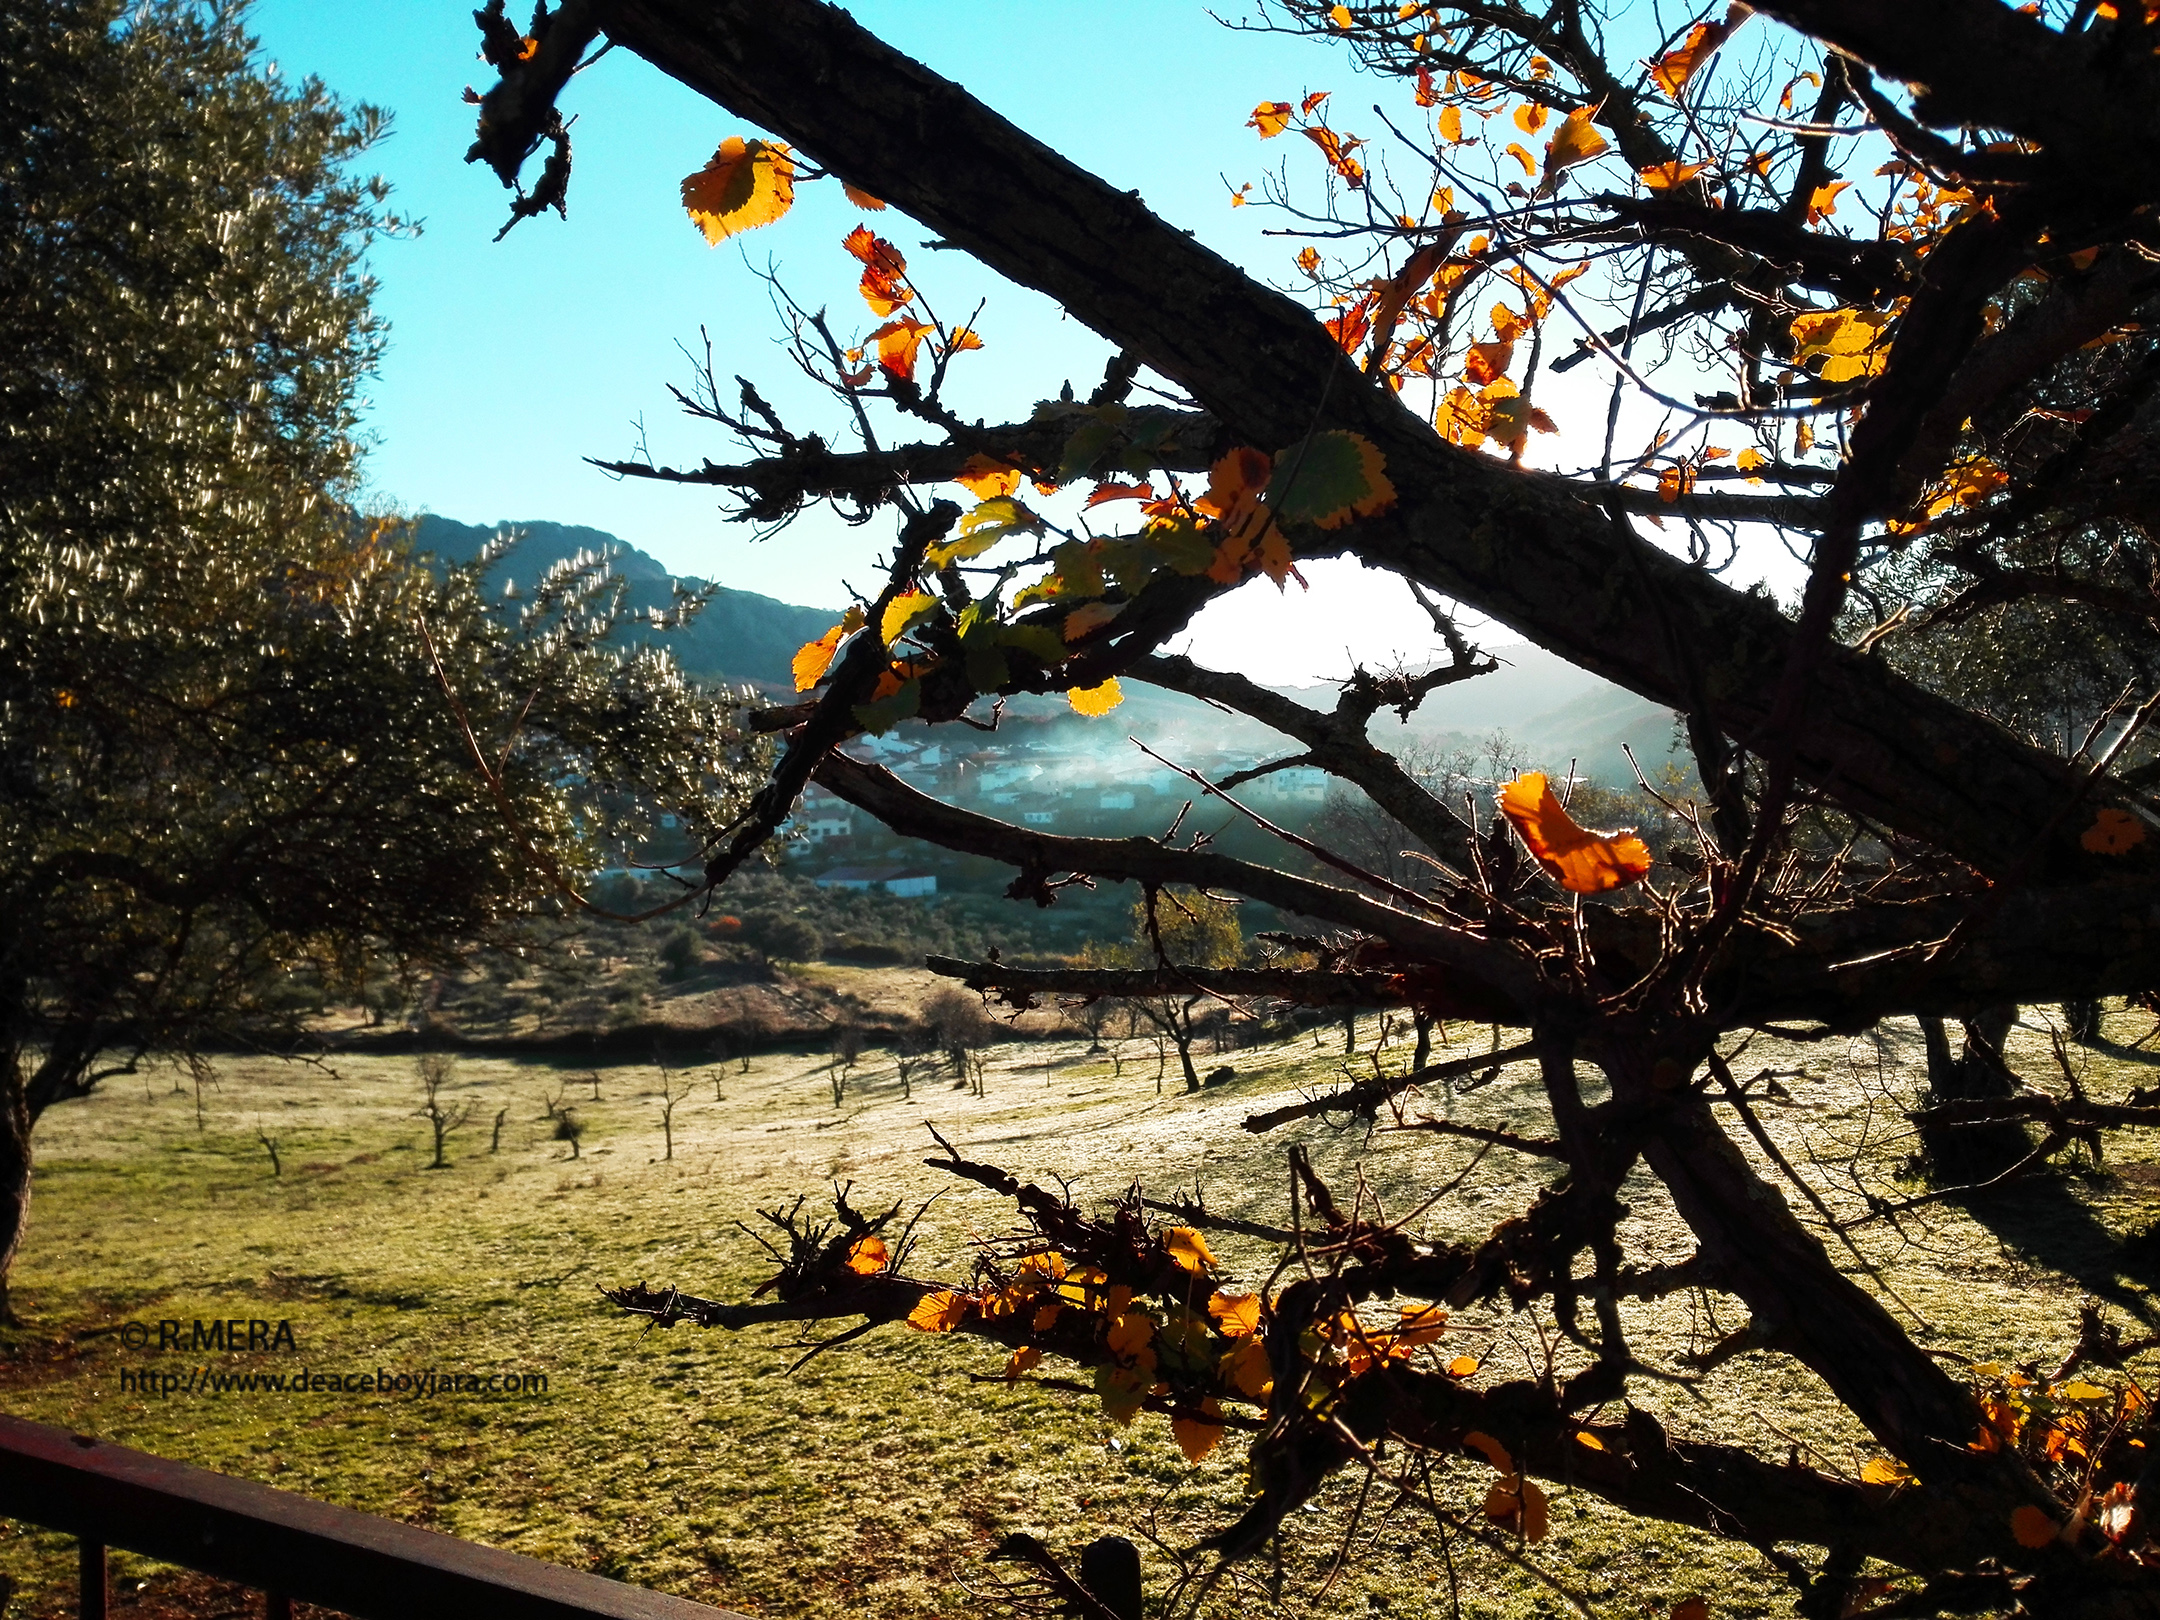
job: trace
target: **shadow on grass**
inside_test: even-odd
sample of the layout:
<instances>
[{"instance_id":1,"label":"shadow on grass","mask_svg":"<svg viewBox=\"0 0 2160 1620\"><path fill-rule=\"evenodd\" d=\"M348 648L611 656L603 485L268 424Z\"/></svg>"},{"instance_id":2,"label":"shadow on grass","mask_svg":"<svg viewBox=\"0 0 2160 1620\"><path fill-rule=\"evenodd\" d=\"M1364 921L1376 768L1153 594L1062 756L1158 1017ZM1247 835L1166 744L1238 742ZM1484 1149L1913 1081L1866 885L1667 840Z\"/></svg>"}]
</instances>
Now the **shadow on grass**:
<instances>
[{"instance_id":1,"label":"shadow on grass","mask_svg":"<svg viewBox=\"0 0 2160 1620\"><path fill-rule=\"evenodd\" d=\"M2091 1295L2119 1308L2150 1328L2160 1327L2160 1305L2153 1296L2160 1291L2160 1227L2123 1240L2110 1230L2085 1200L2071 1177L2044 1175L1995 1191L1958 1200L1962 1208L2020 1259L2071 1278Z\"/></svg>"}]
</instances>

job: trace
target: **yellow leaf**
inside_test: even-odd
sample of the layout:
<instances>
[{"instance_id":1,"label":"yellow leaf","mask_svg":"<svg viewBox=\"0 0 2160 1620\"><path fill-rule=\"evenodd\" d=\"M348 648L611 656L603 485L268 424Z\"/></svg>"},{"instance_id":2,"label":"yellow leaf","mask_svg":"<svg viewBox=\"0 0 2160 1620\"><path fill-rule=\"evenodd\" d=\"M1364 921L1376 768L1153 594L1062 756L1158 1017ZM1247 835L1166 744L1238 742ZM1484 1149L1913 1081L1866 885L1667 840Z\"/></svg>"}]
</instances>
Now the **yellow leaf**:
<instances>
[{"instance_id":1,"label":"yellow leaf","mask_svg":"<svg viewBox=\"0 0 2160 1620\"><path fill-rule=\"evenodd\" d=\"M1108 713L1123 701L1121 688L1115 676L1092 688L1067 690L1069 705L1078 713L1087 717L1096 717Z\"/></svg>"},{"instance_id":2,"label":"yellow leaf","mask_svg":"<svg viewBox=\"0 0 2160 1620\"><path fill-rule=\"evenodd\" d=\"M1220 1405L1211 1397L1202 1402L1199 1416L1178 1413L1172 1419L1173 1437L1189 1464L1196 1465L1213 1451L1221 1438L1223 1427L1218 1421L1209 1421L1220 1417Z\"/></svg>"},{"instance_id":3,"label":"yellow leaf","mask_svg":"<svg viewBox=\"0 0 2160 1620\"><path fill-rule=\"evenodd\" d=\"M1448 1310L1436 1305L1407 1307L1402 1310L1400 1327L1392 1337L1394 1343L1405 1350L1433 1343L1445 1333L1449 1320Z\"/></svg>"},{"instance_id":4,"label":"yellow leaf","mask_svg":"<svg viewBox=\"0 0 2160 1620\"><path fill-rule=\"evenodd\" d=\"M2054 1398L2073 1401L2111 1399L2112 1391L2084 1380L2074 1380L2055 1387L2050 1393Z\"/></svg>"},{"instance_id":5,"label":"yellow leaf","mask_svg":"<svg viewBox=\"0 0 2160 1620\"><path fill-rule=\"evenodd\" d=\"M1576 1432L1574 1437L1577 1442L1592 1450L1603 1451L1607 1449L1599 1438L1593 1433L1587 1430L1581 1430Z\"/></svg>"},{"instance_id":6,"label":"yellow leaf","mask_svg":"<svg viewBox=\"0 0 2160 1620\"><path fill-rule=\"evenodd\" d=\"M1448 1376L1461 1379L1468 1378L1475 1375L1481 1364L1477 1357L1463 1355L1452 1359L1448 1362L1445 1370Z\"/></svg>"},{"instance_id":7,"label":"yellow leaf","mask_svg":"<svg viewBox=\"0 0 2160 1620\"><path fill-rule=\"evenodd\" d=\"M1214 1267L1216 1262L1200 1231L1186 1227L1172 1227L1163 1232L1163 1240L1171 1259L1183 1269L1196 1274Z\"/></svg>"},{"instance_id":8,"label":"yellow leaf","mask_svg":"<svg viewBox=\"0 0 2160 1620\"><path fill-rule=\"evenodd\" d=\"M1544 194L1556 188L1559 177L1565 169L1595 158L1607 150L1609 144L1591 123L1594 108L1585 106L1569 113L1547 145L1544 177L1539 189Z\"/></svg>"},{"instance_id":9,"label":"yellow leaf","mask_svg":"<svg viewBox=\"0 0 2160 1620\"><path fill-rule=\"evenodd\" d=\"M1280 134L1287 125L1292 115L1292 108L1288 102L1264 102L1257 105L1248 121L1248 126L1257 129L1262 138L1271 138Z\"/></svg>"},{"instance_id":10,"label":"yellow leaf","mask_svg":"<svg viewBox=\"0 0 2160 1620\"><path fill-rule=\"evenodd\" d=\"M850 1249L846 1263L849 1270L862 1275L874 1275L886 1267L889 1257L887 1246L879 1236L868 1235L858 1240Z\"/></svg>"},{"instance_id":11,"label":"yellow leaf","mask_svg":"<svg viewBox=\"0 0 2160 1620\"><path fill-rule=\"evenodd\" d=\"M1355 26L1355 20L1347 5L1337 4L1331 7L1329 14L1329 21L1335 27L1346 30Z\"/></svg>"},{"instance_id":12,"label":"yellow leaf","mask_svg":"<svg viewBox=\"0 0 2160 1620\"><path fill-rule=\"evenodd\" d=\"M682 180L681 193L685 210L711 246L741 232L771 223L784 215L793 204L794 164L786 144L731 136L722 142L705 167Z\"/></svg>"},{"instance_id":13,"label":"yellow leaf","mask_svg":"<svg viewBox=\"0 0 2160 1620\"><path fill-rule=\"evenodd\" d=\"M954 480L972 493L980 501L1011 495L1019 485L1022 475L1019 469L984 455L972 455L954 476Z\"/></svg>"},{"instance_id":14,"label":"yellow leaf","mask_svg":"<svg viewBox=\"0 0 2160 1620\"><path fill-rule=\"evenodd\" d=\"M907 1317L908 1325L921 1331L939 1333L952 1331L964 1321L973 1302L969 1296L950 1290L938 1290L925 1295Z\"/></svg>"},{"instance_id":15,"label":"yellow leaf","mask_svg":"<svg viewBox=\"0 0 2160 1620\"><path fill-rule=\"evenodd\" d=\"M1004 1377L1009 1381L1014 1381L1023 1373L1040 1364L1042 1351L1033 1345L1024 1345L1014 1350L1005 1368Z\"/></svg>"},{"instance_id":16,"label":"yellow leaf","mask_svg":"<svg viewBox=\"0 0 2160 1620\"><path fill-rule=\"evenodd\" d=\"M1117 1317L1106 1336L1106 1344L1112 1355L1122 1360L1134 1357L1151 1342L1155 1329L1155 1322L1145 1312L1131 1311Z\"/></svg>"},{"instance_id":17,"label":"yellow leaf","mask_svg":"<svg viewBox=\"0 0 2160 1620\"><path fill-rule=\"evenodd\" d=\"M897 595L887 606L880 621L880 638L889 648L914 624L935 609L938 600L927 592L912 590Z\"/></svg>"},{"instance_id":18,"label":"yellow leaf","mask_svg":"<svg viewBox=\"0 0 2160 1620\"><path fill-rule=\"evenodd\" d=\"M1450 105L1442 110L1436 123L1441 138L1450 144L1466 144L1460 107Z\"/></svg>"},{"instance_id":19,"label":"yellow leaf","mask_svg":"<svg viewBox=\"0 0 2160 1620\"><path fill-rule=\"evenodd\" d=\"M1505 155L1514 158L1520 165L1525 176L1534 175L1537 171L1537 164L1530 152L1518 143L1510 143L1505 149Z\"/></svg>"},{"instance_id":20,"label":"yellow leaf","mask_svg":"<svg viewBox=\"0 0 2160 1620\"><path fill-rule=\"evenodd\" d=\"M1892 1458L1878 1457L1869 1460L1860 1472L1862 1483L1873 1485L1894 1485L1913 1480L1915 1476L1904 1464Z\"/></svg>"},{"instance_id":21,"label":"yellow leaf","mask_svg":"<svg viewBox=\"0 0 2160 1620\"><path fill-rule=\"evenodd\" d=\"M2054 1541L2060 1530L2050 1515L2036 1506L2026 1505L2015 1509L2011 1516L2011 1528L2014 1537L2020 1546L2032 1550L2042 1549Z\"/></svg>"},{"instance_id":22,"label":"yellow leaf","mask_svg":"<svg viewBox=\"0 0 2160 1620\"><path fill-rule=\"evenodd\" d=\"M1769 464L1769 457L1757 449L1751 448L1741 451L1736 458L1736 467L1741 471L1750 473ZM1746 481L1753 485L1760 485L1764 481L1758 477L1751 477Z\"/></svg>"},{"instance_id":23,"label":"yellow leaf","mask_svg":"<svg viewBox=\"0 0 2160 1620\"><path fill-rule=\"evenodd\" d=\"M1235 1295L1217 1291L1209 1300L1208 1310L1215 1318L1221 1331L1226 1337L1241 1338L1255 1334L1258 1329L1261 1301L1257 1294Z\"/></svg>"},{"instance_id":24,"label":"yellow leaf","mask_svg":"<svg viewBox=\"0 0 2160 1620\"><path fill-rule=\"evenodd\" d=\"M1527 102L1516 109L1512 119L1515 125L1526 133L1534 134L1543 126L1549 115L1548 109L1540 103Z\"/></svg>"}]
</instances>

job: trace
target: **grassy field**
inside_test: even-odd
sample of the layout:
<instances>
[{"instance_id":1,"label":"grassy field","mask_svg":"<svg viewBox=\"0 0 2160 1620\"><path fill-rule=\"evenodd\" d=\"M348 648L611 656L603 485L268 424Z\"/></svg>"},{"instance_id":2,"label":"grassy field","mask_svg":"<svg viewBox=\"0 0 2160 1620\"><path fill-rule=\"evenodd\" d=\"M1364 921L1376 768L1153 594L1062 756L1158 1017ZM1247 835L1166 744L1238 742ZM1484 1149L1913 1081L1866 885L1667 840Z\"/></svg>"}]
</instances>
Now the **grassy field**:
<instances>
[{"instance_id":1,"label":"grassy field","mask_svg":"<svg viewBox=\"0 0 2160 1620\"><path fill-rule=\"evenodd\" d=\"M758 1209L853 1181L860 1205L946 1193L928 1212L919 1271L964 1274L969 1240L1007 1227L1000 1201L921 1165L932 1122L965 1151L1038 1179L1062 1171L1083 1199L1202 1181L1211 1207L1273 1221L1285 1213L1283 1149L1302 1138L1332 1176L1365 1170L1386 1208L1406 1209L1467 1165L1472 1149L1452 1138L1294 1127L1259 1140L1236 1128L1244 1113L1341 1078L1340 1031L1235 1053L1237 1080L1199 1095L1155 1094L1153 1052L1118 1076L1074 1042L996 1047L980 1098L939 1077L903 1099L890 1062L871 1052L836 1107L822 1059L784 1055L678 1074L672 1159L664 1157L658 1070L571 1067L462 1058L445 1096L474 1107L435 1171L412 1060L226 1061L201 1097L174 1071L114 1082L42 1121L33 1227L15 1279L28 1328L0 1338L0 1408L363 1509L765 1616L908 1618L982 1606L985 1549L1015 1528L1067 1549L1112 1529L1144 1542L1152 1592L1173 1580L1176 1553L1235 1513L1244 1485L1236 1446L1188 1468L1159 1417L1117 1430L1089 1398L969 1380L1001 1365L992 1350L890 1329L789 1372L787 1334L640 1334L594 1288L639 1279L739 1299L763 1276L741 1228ZM2069 1344L2081 1295L2150 1325L2160 1242L2145 1235L2159 1169L2131 1159L2043 1184L1977 1213L1945 1207L1861 1239L1935 1347L1958 1355L2050 1362ZM1721 1617L1790 1613L1790 1596L1760 1557L1558 1492L1552 1536L1530 1558L1605 1615L1655 1615L1699 1592ZM1346 1572L1322 1591L1357 1492L1345 1479L1303 1514L1279 1571L1245 1570L1203 1612L1238 1612L1267 1597L1293 1614L1450 1614L1450 1589L1435 1525L1406 1511L1366 1513ZM1899 1115L1918 1088L1916 1032L1799 1048L1757 1042L1737 1067L1791 1071L1771 1125L1798 1157L1852 1153L1884 1178L1909 1149ZM1777 1356L1749 1356L1692 1390L1643 1384L1637 1396L1679 1433L1727 1435L1857 1472L1868 1448L1811 1376ZM147 1394L125 1375L211 1371L544 1373L544 1395ZM1507 1555L1450 1538L1465 1615L1566 1614L1569 1604ZM1478 1235L1526 1202L1540 1173L1495 1151L1424 1222L1436 1236ZM236 1317L291 1322L291 1351L182 1353L128 1348L126 1324ZM19 1585L11 1617L69 1613L67 1542L0 1524L0 1571ZM1735 1302L1685 1298L1631 1311L1639 1352L1669 1368L1744 1315ZM1486 1359L1486 1377L1517 1377L1543 1353L1528 1319L1471 1311L1443 1343ZM1627 1187L1635 1259L1682 1258L1692 1247L1654 1183ZM1458 1116L1531 1123L1537 1097L1527 1068L1454 1103ZM2111 1044L2081 1054L2093 1091L2111 1098L2152 1074L2145 1056ZM120 1612L149 1612L172 1575L116 1557ZM2029 1075L2050 1073L2036 1008L2012 1048ZM560 1091L587 1127L574 1159L545 1112ZM1216 1250L1248 1282L1265 1275L1273 1256L1230 1240ZM1466 1463L1444 1477L1473 1515L1488 1479ZM2143 1015L2116 1014L2111 1035L2140 1033Z\"/></svg>"}]
</instances>

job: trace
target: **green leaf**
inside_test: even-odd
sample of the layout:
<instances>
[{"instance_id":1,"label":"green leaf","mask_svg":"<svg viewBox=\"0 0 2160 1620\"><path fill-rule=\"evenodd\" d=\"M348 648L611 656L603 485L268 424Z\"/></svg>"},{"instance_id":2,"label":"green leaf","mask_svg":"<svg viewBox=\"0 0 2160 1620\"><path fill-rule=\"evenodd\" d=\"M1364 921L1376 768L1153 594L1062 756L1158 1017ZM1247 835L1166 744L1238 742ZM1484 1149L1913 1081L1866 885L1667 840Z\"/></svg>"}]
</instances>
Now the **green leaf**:
<instances>
[{"instance_id":1,"label":"green leaf","mask_svg":"<svg viewBox=\"0 0 2160 1620\"><path fill-rule=\"evenodd\" d=\"M1058 630L1039 624L1015 624L1005 626L1000 633L999 639L1003 645L1022 651L1047 666L1055 666L1071 654Z\"/></svg>"},{"instance_id":2,"label":"green leaf","mask_svg":"<svg viewBox=\"0 0 2160 1620\"><path fill-rule=\"evenodd\" d=\"M965 648L965 671L970 684L978 691L987 692L999 690L1010 681L1009 664L1002 649L994 644L969 646Z\"/></svg>"},{"instance_id":3,"label":"green leaf","mask_svg":"<svg viewBox=\"0 0 2160 1620\"><path fill-rule=\"evenodd\" d=\"M959 521L960 537L948 543L927 548L927 558L933 567L943 567L952 561L976 557L1010 534L1041 531L1041 518L1014 496L999 496L981 502Z\"/></svg>"},{"instance_id":4,"label":"green leaf","mask_svg":"<svg viewBox=\"0 0 2160 1620\"><path fill-rule=\"evenodd\" d=\"M1314 435L1304 446L1287 448L1275 458L1276 482L1268 491L1268 505L1281 522L1331 529L1387 508L1395 501L1395 490L1384 474L1385 458L1371 441L1354 432L1334 430Z\"/></svg>"},{"instance_id":5,"label":"green leaf","mask_svg":"<svg viewBox=\"0 0 2160 1620\"><path fill-rule=\"evenodd\" d=\"M1142 543L1160 559L1161 563L1181 575L1190 577L1205 573L1215 557L1215 542L1182 517L1175 522L1150 529L1142 538Z\"/></svg>"},{"instance_id":6,"label":"green leaf","mask_svg":"<svg viewBox=\"0 0 2160 1620\"><path fill-rule=\"evenodd\" d=\"M921 711L921 680L912 678L886 698L854 707L852 714L863 730L872 734L881 734L903 720L914 717Z\"/></svg>"},{"instance_id":7,"label":"green leaf","mask_svg":"<svg viewBox=\"0 0 2160 1620\"><path fill-rule=\"evenodd\" d=\"M1108 405L1095 410L1071 435L1063 451L1058 472L1059 482L1069 481L1090 471L1121 434L1127 412L1122 405Z\"/></svg>"}]
</instances>

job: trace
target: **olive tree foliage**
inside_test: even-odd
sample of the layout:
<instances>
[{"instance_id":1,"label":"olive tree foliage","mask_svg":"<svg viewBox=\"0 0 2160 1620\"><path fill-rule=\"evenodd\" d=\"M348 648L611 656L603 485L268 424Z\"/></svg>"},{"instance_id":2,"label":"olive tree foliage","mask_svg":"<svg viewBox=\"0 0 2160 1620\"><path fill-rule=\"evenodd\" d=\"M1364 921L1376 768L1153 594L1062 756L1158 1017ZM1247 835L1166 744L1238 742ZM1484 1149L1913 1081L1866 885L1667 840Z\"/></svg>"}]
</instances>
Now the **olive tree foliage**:
<instances>
[{"instance_id":1,"label":"olive tree foliage","mask_svg":"<svg viewBox=\"0 0 2160 1620\"><path fill-rule=\"evenodd\" d=\"M2038 1389L1944 1360L1899 1318L1868 1257L1905 1195L1849 1161L1858 1190L1779 1150L1730 1061L1752 1031L1827 1039L1902 1018L2142 991L2160 982L2160 812L2138 786L2154 622L2153 382L2160 379L2160 11L2137 0L1777 0L1690 16L1591 0L1362 5L1268 0L1256 25L1310 35L1358 93L1256 86L1255 137L1290 155L1242 199L1306 240L1269 286L817 0L570 0L518 30L498 2L480 13L493 84L472 150L511 185L543 142L553 150L514 219L563 202L570 169L558 94L603 44L644 58L771 137L730 134L684 196L709 237L779 220L798 185L836 174L867 214L845 243L876 325L782 300L793 358L832 390L831 422L791 425L750 385L683 396L749 450L738 462L622 471L733 491L766 524L822 502L893 527L880 590L797 662L801 699L759 717L786 742L770 782L706 865L716 885L761 847L808 779L908 834L1011 864L1013 898L1045 906L1080 880L1244 897L1300 919L1296 952L1254 966L931 964L1006 1001L1179 993L1416 1013L1525 1030L1550 1129L1415 1110L1398 1073L1249 1120L1254 1131L1402 1105L1406 1127L1463 1136L1532 1166L1520 1203L1480 1241L1429 1242L1330 1188L1292 1147L1298 1218L1275 1232L1182 1206L1166 1229L1136 1192L1105 1216L952 1151L935 1163L1016 1200L1022 1224L964 1276L856 1266L880 1222L840 1203L838 1227L798 1227L780 1276L742 1304L635 1286L613 1297L661 1323L900 1322L1086 1368L1112 1417L1164 1413L1191 1454L1242 1434L1254 1491L1205 1547L1229 1560L1262 1555L1332 1475L1361 1472L1376 1501L1430 1504L1435 1470L1497 1471L1484 1511L1535 1541L1548 1481L1764 1549L1812 1616L2014 1609L2044 1616L2160 1614L2147 1404L2110 1374L2130 1348L2093 1312ZM1571 823L1542 779L1518 778L1492 808L1446 805L1368 737L1371 674L1326 711L1161 649L1225 590L1293 588L1300 561L1343 554L1483 616L1681 715L1702 792L1659 848ZM1229 706L1284 733L1283 764L1317 765L1366 795L1431 856L1404 882L1310 840L1263 864L1191 837L1067 838L938 801L841 747L904 720L988 722L997 695L1061 691L1095 714L1137 679ZM936 286L874 203L1057 303L1114 349L1101 384L1082 397L1048 379L1000 423L960 418L941 391L978 336L933 314ZM1690 1377L1788 1357L1875 1454L1862 1471L1817 1448L1667 1427L1649 1412L1670 1380L1631 1329L1696 1292L1740 1324ZM2039 1131L2004 1177L2038 1174L2064 1145L2160 1122L2149 1096L2092 1097L2065 1064L2003 1094L1915 1109L1917 1128ZM2082 660L2073 723L1989 706L2012 682L1955 677L1950 629L2044 615ZM1437 1356L1437 1311L1523 1312L1551 1354L1527 1373ZM1808 570L1791 607L1724 577L1742 534L1780 539ZM1209 1229L1292 1248L1268 1289L1242 1295L1206 1249ZM1448 658L1387 677L1390 708L1480 674L1483 660L1436 621ZM1608 405L1533 456L1560 405L1551 377L1586 366ZM1688 1253L1645 1249L1624 1218L1649 1198L1691 1235ZM1472 1071L1433 1063L1406 1080L1433 1089Z\"/></svg>"},{"instance_id":2,"label":"olive tree foliage","mask_svg":"<svg viewBox=\"0 0 2160 1620\"><path fill-rule=\"evenodd\" d=\"M345 109L317 83L285 84L256 62L239 6L7 0L0 11L0 1293L28 1213L31 1129L42 1112L157 1051L289 1028L292 976L353 993L371 970L443 966L471 942L553 904L663 809L717 827L742 779L742 747L721 701L691 688L664 655L609 645L622 609L597 568L562 566L520 603L485 602L474 571L443 573L413 555L399 524L354 513L358 392L381 347L363 253L395 222L382 187L352 167L385 127L372 108Z\"/></svg>"}]
</instances>

